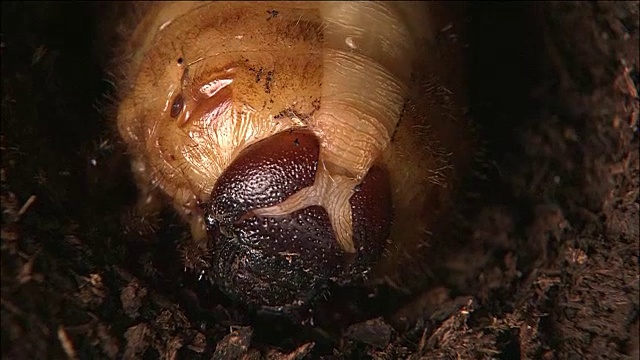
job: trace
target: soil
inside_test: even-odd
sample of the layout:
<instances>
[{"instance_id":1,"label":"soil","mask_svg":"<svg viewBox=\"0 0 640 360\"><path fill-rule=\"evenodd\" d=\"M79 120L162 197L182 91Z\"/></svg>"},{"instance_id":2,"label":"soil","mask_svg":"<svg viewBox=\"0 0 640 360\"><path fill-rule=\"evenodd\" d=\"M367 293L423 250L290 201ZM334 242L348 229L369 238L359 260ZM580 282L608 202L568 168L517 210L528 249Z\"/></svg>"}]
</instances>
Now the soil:
<instances>
[{"instance_id":1,"label":"soil","mask_svg":"<svg viewBox=\"0 0 640 360\"><path fill-rule=\"evenodd\" d=\"M1 194L2 198L1 293L2 355L3 359L83 358L276 359L314 358L505 359L639 359L639 149L639 2L555 2L473 3L468 21L470 28L471 116L475 121L477 137L483 142L482 165L469 181L459 209L460 225L454 237L431 244L431 255L424 260L428 270L416 271L416 277L427 279L423 291L407 294L397 289L376 289L371 301L336 290L331 303L318 309L318 326L301 328L245 311L183 269L180 243L187 231L169 210L156 218L141 217L132 210L137 196L124 154L110 123L109 95L113 91L102 69L97 25L102 15L94 3L2 2L2 65Z\"/></svg>"}]
</instances>

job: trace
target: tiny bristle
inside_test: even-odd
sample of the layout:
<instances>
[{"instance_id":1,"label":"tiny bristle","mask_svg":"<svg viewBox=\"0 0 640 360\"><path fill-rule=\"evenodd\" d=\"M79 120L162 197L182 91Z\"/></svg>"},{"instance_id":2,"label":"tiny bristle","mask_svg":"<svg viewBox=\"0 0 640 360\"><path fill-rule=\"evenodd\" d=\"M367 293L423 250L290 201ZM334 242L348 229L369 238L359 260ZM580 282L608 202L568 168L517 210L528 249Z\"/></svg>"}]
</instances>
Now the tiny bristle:
<instances>
[{"instance_id":1,"label":"tiny bristle","mask_svg":"<svg viewBox=\"0 0 640 360\"><path fill-rule=\"evenodd\" d=\"M134 207L124 213L122 221L124 235L129 238L133 238L139 241L150 241L159 230L162 220L158 213L142 213L138 208Z\"/></svg>"},{"instance_id":2,"label":"tiny bristle","mask_svg":"<svg viewBox=\"0 0 640 360\"><path fill-rule=\"evenodd\" d=\"M211 266L211 251L207 243L202 241L195 241L189 237L181 241L178 246L178 250L181 256L184 266L186 272L190 272L195 274L199 274L203 272L207 273Z\"/></svg>"}]
</instances>

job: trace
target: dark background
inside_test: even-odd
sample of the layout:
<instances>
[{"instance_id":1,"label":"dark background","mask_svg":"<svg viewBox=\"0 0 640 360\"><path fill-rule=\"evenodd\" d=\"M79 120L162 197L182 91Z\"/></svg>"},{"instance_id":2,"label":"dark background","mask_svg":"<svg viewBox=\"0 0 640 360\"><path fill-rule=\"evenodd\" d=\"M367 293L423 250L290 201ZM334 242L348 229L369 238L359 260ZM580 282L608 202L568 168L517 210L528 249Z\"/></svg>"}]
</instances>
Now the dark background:
<instances>
[{"instance_id":1,"label":"dark background","mask_svg":"<svg viewBox=\"0 0 640 360\"><path fill-rule=\"evenodd\" d=\"M110 119L110 95L113 89L103 69L106 42L97 31L108 7L93 3L2 2L2 70L2 356L8 358L211 358L219 342L218 358L265 356L280 358L293 351L313 357L340 358L424 356L430 358L638 358L638 36L638 2L539 3L478 3L471 6L468 22L470 32L471 114L484 147L483 166L468 182L469 204L461 207L466 235L463 243L443 244L431 268L435 283L421 294L380 295L382 300L363 313L372 318L382 315L380 320L328 331L300 331L248 316L215 291L201 287L194 274L183 274L179 256L179 240L184 230L169 212L158 219L141 218L131 211L136 196L121 145L117 142ZM24 212L19 211L33 195L35 200ZM233 326L246 326L224 339ZM313 341L314 348L297 348ZM203 295L210 306L203 310Z\"/></svg>"}]
</instances>

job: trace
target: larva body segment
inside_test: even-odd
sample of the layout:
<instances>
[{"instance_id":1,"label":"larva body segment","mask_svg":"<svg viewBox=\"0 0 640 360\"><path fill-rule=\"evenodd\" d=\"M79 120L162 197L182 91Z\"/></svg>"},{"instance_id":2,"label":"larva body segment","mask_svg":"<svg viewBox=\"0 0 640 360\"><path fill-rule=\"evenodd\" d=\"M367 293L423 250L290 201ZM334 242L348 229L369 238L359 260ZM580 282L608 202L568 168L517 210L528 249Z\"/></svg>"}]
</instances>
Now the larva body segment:
<instances>
[{"instance_id":1,"label":"larva body segment","mask_svg":"<svg viewBox=\"0 0 640 360\"><path fill-rule=\"evenodd\" d=\"M329 281L346 283L365 278L386 248L390 252L382 268L392 268L396 252L414 248L424 237L418 229L443 202L432 201L444 196L452 167L450 152L457 152L454 133L460 126L433 124L444 118L434 113L414 93L416 68L433 33L428 5L411 2L164 2L144 5L144 15L124 49L128 59L118 114L118 128L132 155L132 167L142 193L143 206L151 207L155 191L167 195L178 212L190 223L195 241L210 241L213 254L212 277L232 298L258 306L281 310L308 304ZM418 128L431 128L437 131L417 132Z\"/></svg>"}]
</instances>

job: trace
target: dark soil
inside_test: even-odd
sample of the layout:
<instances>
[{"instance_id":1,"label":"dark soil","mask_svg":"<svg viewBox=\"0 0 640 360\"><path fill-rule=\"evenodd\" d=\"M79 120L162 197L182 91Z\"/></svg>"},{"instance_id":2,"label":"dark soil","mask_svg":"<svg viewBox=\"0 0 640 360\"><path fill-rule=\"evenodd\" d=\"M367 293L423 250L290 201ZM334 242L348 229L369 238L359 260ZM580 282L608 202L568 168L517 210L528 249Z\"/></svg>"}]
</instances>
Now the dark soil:
<instances>
[{"instance_id":1,"label":"dark soil","mask_svg":"<svg viewBox=\"0 0 640 360\"><path fill-rule=\"evenodd\" d=\"M283 322L247 313L183 269L180 242L186 230L170 212L146 219L132 211L136 196L125 156L109 122L109 98L112 88L102 70L97 25L102 15L93 3L2 3L2 172L1 293L2 357L8 359L83 358L280 359L309 358L548 359L639 359L639 152L638 148L639 2L479 3L471 6L470 29L471 115L477 125L478 138L485 143L482 169L468 182L467 202L460 206L461 230L455 240L435 244L428 275L430 285L420 293L398 295L380 288L375 299L359 312L357 301L338 301L320 308L317 328L296 328ZM354 325L340 316L339 306L355 308L360 317Z\"/></svg>"}]
</instances>

